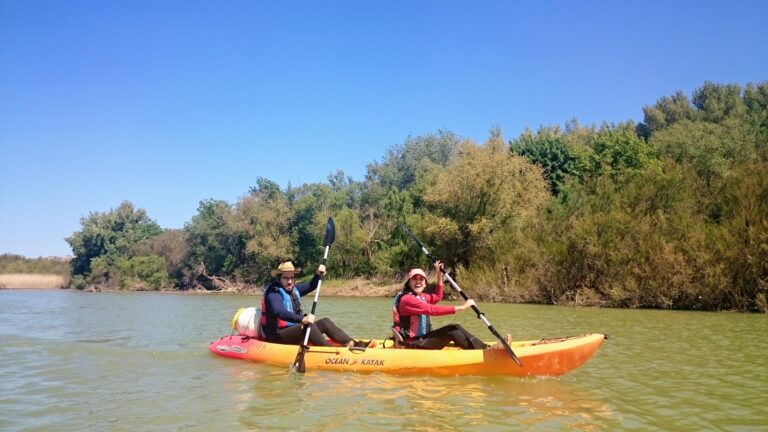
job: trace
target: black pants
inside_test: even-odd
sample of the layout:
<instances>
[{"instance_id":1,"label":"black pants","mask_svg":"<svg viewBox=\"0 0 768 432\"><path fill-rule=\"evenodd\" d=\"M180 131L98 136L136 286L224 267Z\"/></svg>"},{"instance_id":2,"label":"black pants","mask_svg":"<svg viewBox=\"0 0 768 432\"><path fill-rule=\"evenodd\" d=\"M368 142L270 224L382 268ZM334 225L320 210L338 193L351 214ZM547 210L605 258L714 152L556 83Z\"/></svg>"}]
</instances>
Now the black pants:
<instances>
[{"instance_id":1,"label":"black pants","mask_svg":"<svg viewBox=\"0 0 768 432\"><path fill-rule=\"evenodd\" d=\"M471 334L458 324L451 324L429 332L423 336L406 341L407 344L415 348L428 349L441 349L448 345L452 340L457 347L464 349L483 349L489 346Z\"/></svg>"},{"instance_id":2,"label":"black pants","mask_svg":"<svg viewBox=\"0 0 768 432\"><path fill-rule=\"evenodd\" d=\"M310 331L309 344L317 346L333 346L326 339L326 334L328 338L341 345L345 345L353 339L339 328L328 318L321 318L311 325ZM295 344L299 345L303 343L306 330L304 326L300 325L295 325L278 330L275 338L271 338L270 342L285 344Z\"/></svg>"}]
</instances>

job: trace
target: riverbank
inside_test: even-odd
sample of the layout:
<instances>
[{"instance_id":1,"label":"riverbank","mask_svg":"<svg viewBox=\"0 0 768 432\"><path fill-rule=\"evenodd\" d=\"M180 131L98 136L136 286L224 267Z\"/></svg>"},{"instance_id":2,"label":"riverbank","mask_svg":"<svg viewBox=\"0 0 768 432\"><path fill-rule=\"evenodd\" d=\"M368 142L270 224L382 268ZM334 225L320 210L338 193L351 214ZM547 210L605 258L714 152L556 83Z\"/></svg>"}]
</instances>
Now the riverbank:
<instances>
[{"instance_id":1,"label":"riverbank","mask_svg":"<svg viewBox=\"0 0 768 432\"><path fill-rule=\"evenodd\" d=\"M393 297L402 287L402 283L379 283L365 279L359 278L349 280L331 280L327 282L324 281L321 290L323 295L349 297Z\"/></svg>"},{"instance_id":2,"label":"riverbank","mask_svg":"<svg viewBox=\"0 0 768 432\"><path fill-rule=\"evenodd\" d=\"M321 289L321 295L326 296L351 297L393 297L402 287L402 283L394 283L371 280L361 278L335 280L334 279L324 280ZM210 294L228 294L261 295L264 285L255 285L239 283L221 283L221 289L211 290L206 289L201 286L195 289L178 290L169 288L159 290L159 292L175 294L205 295ZM103 285L88 285L82 291L89 292L132 291L154 291L142 287L138 287L121 290L113 289ZM445 297L450 298L450 293Z\"/></svg>"},{"instance_id":3,"label":"riverbank","mask_svg":"<svg viewBox=\"0 0 768 432\"><path fill-rule=\"evenodd\" d=\"M335 280L324 280L321 286L321 295L326 296L351 297L393 297L402 287L402 283L385 283L373 281L362 278L353 278L355 279ZM231 293L253 295L262 295L263 285L230 284L221 290L209 290L201 289L184 291L170 290L166 292L182 292L194 294L225 293Z\"/></svg>"}]
</instances>

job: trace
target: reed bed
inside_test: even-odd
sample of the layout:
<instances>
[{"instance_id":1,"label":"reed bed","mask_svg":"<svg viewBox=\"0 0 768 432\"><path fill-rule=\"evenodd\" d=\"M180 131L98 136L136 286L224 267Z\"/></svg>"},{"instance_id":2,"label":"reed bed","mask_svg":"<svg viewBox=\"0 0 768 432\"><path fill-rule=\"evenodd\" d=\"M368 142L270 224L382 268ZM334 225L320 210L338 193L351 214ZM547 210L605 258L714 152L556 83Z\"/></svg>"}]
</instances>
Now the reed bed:
<instances>
[{"instance_id":1,"label":"reed bed","mask_svg":"<svg viewBox=\"0 0 768 432\"><path fill-rule=\"evenodd\" d=\"M0 274L0 289L54 289L65 288L68 284L66 278L60 275L50 274L37 274L16 273L12 274Z\"/></svg>"}]
</instances>

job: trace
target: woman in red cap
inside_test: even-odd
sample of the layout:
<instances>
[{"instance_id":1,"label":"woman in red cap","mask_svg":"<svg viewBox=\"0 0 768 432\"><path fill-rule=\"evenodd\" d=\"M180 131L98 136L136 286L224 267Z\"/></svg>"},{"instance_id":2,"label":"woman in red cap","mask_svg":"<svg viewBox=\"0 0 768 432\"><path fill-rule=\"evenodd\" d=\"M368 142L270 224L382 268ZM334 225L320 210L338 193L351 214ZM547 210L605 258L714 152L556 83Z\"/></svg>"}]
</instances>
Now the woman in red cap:
<instances>
[{"instance_id":1,"label":"woman in red cap","mask_svg":"<svg viewBox=\"0 0 768 432\"><path fill-rule=\"evenodd\" d=\"M435 272L439 275L435 292L430 294L424 292L427 285L426 273L422 269L416 268L409 271L403 288L395 297L393 301L393 329L401 335L405 344L410 347L426 349L441 349L451 342L463 349L485 349L489 346L471 334L458 324L447 325L434 330L431 329L430 316L437 316L448 315L471 308L475 304L474 300L468 298L462 306L449 306L437 305L443 298L443 280L440 268L442 263L438 260L435 264Z\"/></svg>"}]
</instances>

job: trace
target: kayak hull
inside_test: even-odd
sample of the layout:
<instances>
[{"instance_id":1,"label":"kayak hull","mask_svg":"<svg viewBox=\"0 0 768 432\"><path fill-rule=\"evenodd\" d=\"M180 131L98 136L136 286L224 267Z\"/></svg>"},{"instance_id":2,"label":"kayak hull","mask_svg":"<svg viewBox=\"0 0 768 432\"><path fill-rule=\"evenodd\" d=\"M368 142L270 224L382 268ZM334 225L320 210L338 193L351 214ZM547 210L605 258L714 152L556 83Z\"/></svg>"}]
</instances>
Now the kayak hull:
<instances>
[{"instance_id":1,"label":"kayak hull","mask_svg":"<svg viewBox=\"0 0 768 432\"><path fill-rule=\"evenodd\" d=\"M367 373L378 372L402 375L425 375L448 376L464 375L483 376L497 375L520 376L557 376L570 372L583 364L593 356L606 338L605 334L596 333L587 335L529 341L512 342L510 346L523 364L519 367L503 348L479 350L466 350L450 347L440 350L427 350L395 348L389 339L377 341L376 347L363 350L343 347L330 347L310 346L304 356L306 370L324 370L347 371ZM208 349L215 354L224 357L290 367L293 363L300 348L296 345L286 345L271 343L240 335L223 337L211 343Z\"/></svg>"}]
</instances>

